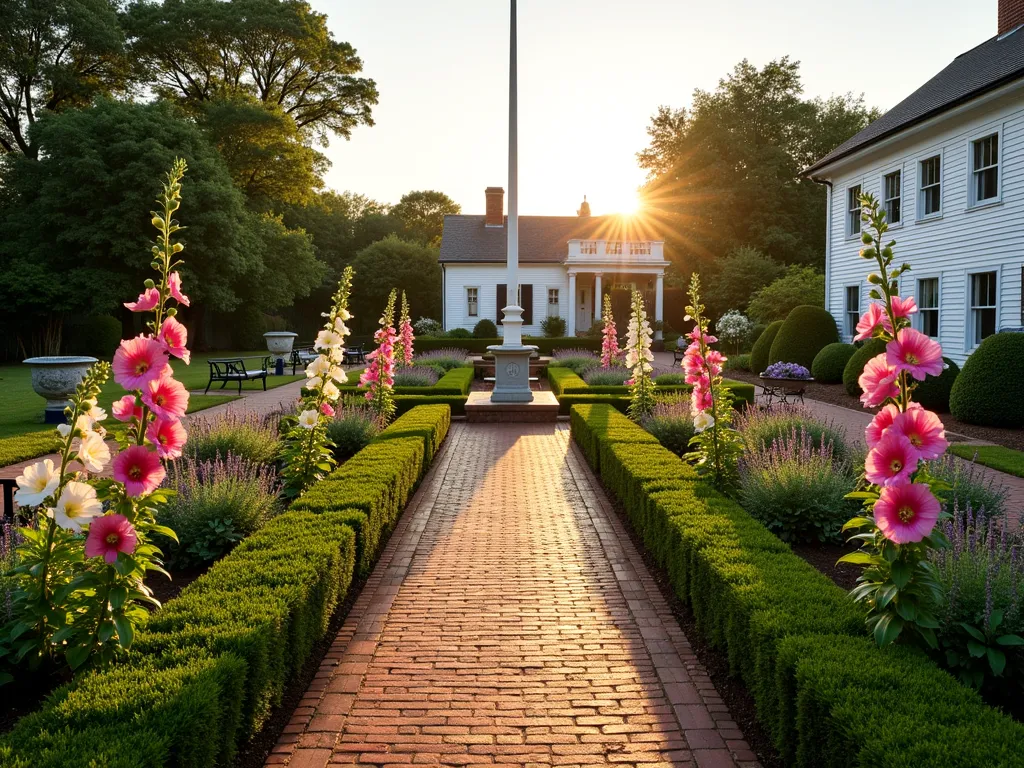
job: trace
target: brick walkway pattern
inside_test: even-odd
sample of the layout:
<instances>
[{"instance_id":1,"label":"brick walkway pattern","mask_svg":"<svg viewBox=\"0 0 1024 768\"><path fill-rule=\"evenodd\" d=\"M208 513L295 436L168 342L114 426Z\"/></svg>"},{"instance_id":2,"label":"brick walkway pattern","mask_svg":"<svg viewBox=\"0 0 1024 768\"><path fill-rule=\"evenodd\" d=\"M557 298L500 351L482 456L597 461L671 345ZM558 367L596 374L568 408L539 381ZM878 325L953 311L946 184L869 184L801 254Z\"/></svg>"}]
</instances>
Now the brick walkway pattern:
<instances>
[{"instance_id":1,"label":"brick walkway pattern","mask_svg":"<svg viewBox=\"0 0 1024 768\"><path fill-rule=\"evenodd\" d=\"M627 535L562 424L454 425L445 445L401 521L267 765L318 768L331 764L406 766L440 765L571 766L757 766L756 760L700 664Z\"/></svg>"}]
</instances>

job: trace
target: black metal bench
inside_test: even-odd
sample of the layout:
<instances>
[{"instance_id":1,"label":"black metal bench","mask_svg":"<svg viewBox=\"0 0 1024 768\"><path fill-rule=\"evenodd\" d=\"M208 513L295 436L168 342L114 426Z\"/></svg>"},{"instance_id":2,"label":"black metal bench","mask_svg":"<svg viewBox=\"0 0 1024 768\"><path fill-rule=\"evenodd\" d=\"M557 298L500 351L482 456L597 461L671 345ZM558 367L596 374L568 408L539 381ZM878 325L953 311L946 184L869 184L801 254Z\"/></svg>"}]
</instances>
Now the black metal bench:
<instances>
[{"instance_id":1,"label":"black metal bench","mask_svg":"<svg viewBox=\"0 0 1024 768\"><path fill-rule=\"evenodd\" d=\"M677 347L673 349L674 363L678 364L682 362L684 358L685 354L685 349Z\"/></svg>"},{"instance_id":2,"label":"black metal bench","mask_svg":"<svg viewBox=\"0 0 1024 768\"><path fill-rule=\"evenodd\" d=\"M358 343L346 347L343 359L345 365L365 364L366 360L363 343Z\"/></svg>"},{"instance_id":3,"label":"black metal bench","mask_svg":"<svg viewBox=\"0 0 1024 768\"><path fill-rule=\"evenodd\" d=\"M298 368L304 368L311 362L318 357L319 353L314 349L311 343L294 348L291 353L290 364L292 368L292 375L296 375Z\"/></svg>"},{"instance_id":4,"label":"black metal bench","mask_svg":"<svg viewBox=\"0 0 1024 768\"><path fill-rule=\"evenodd\" d=\"M15 523L14 501L13 499L14 493L17 488L16 480L12 478L0 478L0 489L2 493L3 504L2 509L2 520L11 523Z\"/></svg>"},{"instance_id":5,"label":"black metal bench","mask_svg":"<svg viewBox=\"0 0 1024 768\"><path fill-rule=\"evenodd\" d=\"M208 360L210 368L210 379L203 394L208 393L211 385L216 381L223 382L220 389L224 389L229 382L237 382L239 396L242 390L242 382L247 381L262 380L264 392L266 387L269 366L271 357L267 355L224 359L212 359ZM261 360L261 367L257 369L247 369L246 364L248 360Z\"/></svg>"}]
</instances>

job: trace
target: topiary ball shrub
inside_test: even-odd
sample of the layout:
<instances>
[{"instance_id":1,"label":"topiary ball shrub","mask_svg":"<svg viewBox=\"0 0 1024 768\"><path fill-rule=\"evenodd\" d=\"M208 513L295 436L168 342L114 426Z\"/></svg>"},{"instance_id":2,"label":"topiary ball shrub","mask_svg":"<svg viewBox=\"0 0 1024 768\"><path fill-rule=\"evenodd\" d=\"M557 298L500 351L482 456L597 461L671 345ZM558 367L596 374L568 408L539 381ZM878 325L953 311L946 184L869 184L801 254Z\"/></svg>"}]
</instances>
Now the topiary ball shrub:
<instances>
[{"instance_id":1,"label":"topiary ball shrub","mask_svg":"<svg viewBox=\"0 0 1024 768\"><path fill-rule=\"evenodd\" d=\"M784 322L780 320L772 323L768 325L753 346L750 356L750 369L752 373L759 374L765 370L769 363L769 355L774 341Z\"/></svg>"},{"instance_id":2,"label":"topiary ball shrub","mask_svg":"<svg viewBox=\"0 0 1024 768\"><path fill-rule=\"evenodd\" d=\"M837 383L842 382L845 367L849 360L857 350L854 345L840 342L825 345L814 358L811 368L812 376L817 382L826 383Z\"/></svg>"},{"instance_id":3,"label":"topiary ball shrub","mask_svg":"<svg viewBox=\"0 0 1024 768\"><path fill-rule=\"evenodd\" d=\"M565 319L557 316L548 316L541 323L541 330L545 338L562 338L566 336L567 327Z\"/></svg>"},{"instance_id":4,"label":"topiary ball shrub","mask_svg":"<svg viewBox=\"0 0 1024 768\"><path fill-rule=\"evenodd\" d=\"M967 360L952 386L950 396L950 411L955 418L969 424L1018 428L1024 427L1024 334L1012 333L997 333L985 339Z\"/></svg>"},{"instance_id":5,"label":"topiary ball shrub","mask_svg":"<svg viewBox=\"0 0 1024 768\"><path fill-rule=\"evenodd\" d=\"M472 332L467 329L459 327L457 327L448 331L446 335L449 338L463 339L466 338L472 338L473 336Z\"/></svg>"},{"instance_id":6,"label":"topiary ball shrub","mask_svg":"<svg viewBox=\"0 0 1024 768\"><path fill-rule=\"evenodd\" d=\"M481 319L474 327L472 336L475 338L482 339L493 339L498 338L498 331L495 323L488 319Z\"/></svg>"},{"instance_id":7,"label":"topiary ball shrub","mask_svg":"<svg viewBox=\"0 0 1024 768\"><path fill-rule=\"evenodd\" d=\"M919 382L913 393L913 400L928 409L939 412L948 412L950 407L950 397L952 388L960 373L960 368L953 360L943 357L946 368L939 376L928 376L924 382Z\"/></svg>"},{"instance_id":8,"label":"topiary ball shrub","mask_svg":"<svg viewBox=\"0 0 1024 768\"><path fill-rule=\"evenodd\" d=\"M745 344L744 349L749 351L765 332L767 325L758 323L753 326Z\"/></svg>"},{"instance_id":9,"label":"topiary ball shrub","mask_svg":"<svg viewBox=\"0 0 1024 768\"><path fill-rule=\"evenodd\" d=\"M787 317L772 344L769 355L769 364L777 362L795 363L810 369L817 353L826 346L839 341L839 337L834 318L823 308L810 305L803 305L794 308Z\"/></svg>"},{"instance_id":10,"label":"topiary ball shrub","mask_svg":"<svg viewBox=\"0 0 1024 768\"><path fill-rule=\"evenodd\" d=\"M851 356L843 371L842 379L846 392L852 396L858 397L862 394L858 380L869 360L884 352L886 348L886 341L875 338L867 341Z\"/></svg>"}]
</instances>

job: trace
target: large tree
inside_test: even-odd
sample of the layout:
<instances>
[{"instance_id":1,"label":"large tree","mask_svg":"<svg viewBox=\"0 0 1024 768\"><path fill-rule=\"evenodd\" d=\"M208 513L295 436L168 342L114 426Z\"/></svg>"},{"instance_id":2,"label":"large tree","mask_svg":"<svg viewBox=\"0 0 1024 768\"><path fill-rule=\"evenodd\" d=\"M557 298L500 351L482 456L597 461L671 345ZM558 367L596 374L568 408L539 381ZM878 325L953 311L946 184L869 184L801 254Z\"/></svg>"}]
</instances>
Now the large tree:
<instances>
[{"instance_id":1,"label":"large tree","mask_svg":"<svg viewBox=\"0 0 1024 768\"><path fill-rule=\"evenodd\" d=\"M759 69L744 59L712 92L695 90L690 110L660 107L649 127L650 145L637 156L641 166L650 172L643 196L650 212L666 230L682 270L706 268L709 263L740 246L752 246L781 263L821 264L824 244L824 190L799 175L803 168L879 116L877 111L866 107L862 98L845 95L824 100L803 98L798 63L784 57Z\"/></svg>"},{"instance_id":2,"label":"large tree","mask_svg":"<svg viewBox=\"0 0 1024 768\"><path fill-rule=\"evenodd\" d=\"M403 238L435 247L440 247L445 215L455 215L461 213L461 207L443 192L431 190L409 192L403 196L398 203L391 208L391 215L399 221Z\"/></svg>"},{"instance_id":3,"label":"large tree","mask_svg":"<svg viewBox=\"0 0 1024 768\"><path fill-rule=\"evenodd\" d=\"M47 113L86 105L97 95L122 91L129 84L131 70L124 52L124 37L118 21L119 0L0 0L0 150L7 153L16 152L35 158L39 147L30 134L30 127Z\"/></svg>"},{"instance_id":4,"label":"large tree","mask_svg":"<svg viewBox=\"0 0 1024 768\"><path fill-rule=\"evenodd\" d=\"M438 249L406 241L392 235L367 247L358 253L352 263L355 274L353 282L352 304L358 328L366 330L373 327L385 306L388 294L393 287L406 292L414 316L439 317L441 309L441 269L438 263Z\"/></svg>"}]
</instances>

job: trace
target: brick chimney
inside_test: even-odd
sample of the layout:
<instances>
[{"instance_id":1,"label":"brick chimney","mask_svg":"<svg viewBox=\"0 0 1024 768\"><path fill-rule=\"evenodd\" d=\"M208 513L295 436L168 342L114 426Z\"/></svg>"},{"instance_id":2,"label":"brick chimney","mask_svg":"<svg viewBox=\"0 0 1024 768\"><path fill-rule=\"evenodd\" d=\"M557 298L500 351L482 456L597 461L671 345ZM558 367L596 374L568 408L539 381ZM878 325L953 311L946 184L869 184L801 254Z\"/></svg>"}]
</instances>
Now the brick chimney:
<instances>
[{"instance_id":1,"label":"brick chimney","mask_svg":"<svg viewBox=\"0 0 1024 768\"><path fill-rule=\"evenodd\" d=\"M998 0L998 34L1002 35L1014 29L1024 23L1024 0Z\"/></svg>"},{"instance_id":2,"label":"brick chimney","mask_svg":"<svg viewBox=\"0 0 1024 768\"><path fill-rule=\"evenodd\" d=\"M501 187L488 187L485 189L486 203L485 225L489 227L502 227L504 223L504 218L503 214L504 206L504 189ZM1024 0L1020 0L1023 7L1024 5Z\"/></svg>"}]
</instances>

